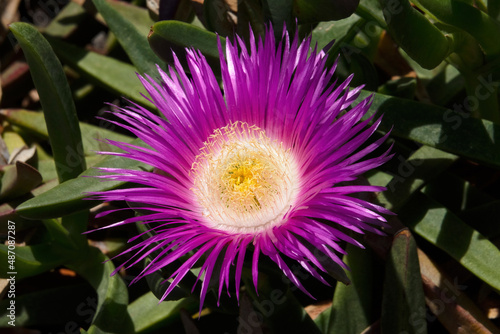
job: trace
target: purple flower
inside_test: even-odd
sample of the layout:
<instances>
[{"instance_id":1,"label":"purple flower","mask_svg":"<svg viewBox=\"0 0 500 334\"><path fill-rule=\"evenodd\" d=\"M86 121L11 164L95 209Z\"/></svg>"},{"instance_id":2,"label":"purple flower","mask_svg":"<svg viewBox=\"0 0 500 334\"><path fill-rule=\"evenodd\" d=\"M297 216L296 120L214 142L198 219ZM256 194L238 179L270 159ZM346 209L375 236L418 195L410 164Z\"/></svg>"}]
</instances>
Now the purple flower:
<instances>
[{"instance_id":1,"label":"purple flower","mask_svg":"<svg viewBox=\"0 0 500 334\"><path fill-rule=\"evenodd\" d=\"M154 167L154 172L109 168L103 168L101 178L137 183L138 187L113 190L92 194L104 201L126 200L147 211L140 216L127 219L111 226L139 222L148 223L155 235L127 249L133 256L117 268L132 266L154 252L158 254L144 269L135 281L181 258L187 258L171 275L172 282L162 298L167 296L198 260L202 259L201 276L204 272L200 300L202 305L212 276L218 279L219 298L225 284L227 291L233 282L229 271L233 270L237 298L246 251L250 252L253 281L257 288L259 256L268 256L297 287L309 295L286 262L295 261L317 279L327 284L319 272L327 272L328 263L347 268L338 255L345 253L339 244L347 242L363 247L345 231L381 233L379 228L387 223L381 214L390 214L388 210L350 195L357 193L383 191L384 187L348 184L365 172L381 165L390 159L389 150L378 157L364 158L384 142L387 135L370 144L363 145L377 128L380 120L370 125L372 118L359 122L370 106L368 98L351 108L361 88L348 90L351 77L336 87L329 84L335 69L325 69L326 56L324 52L311 49L310 37L300 43L296 35L291 43L286 33L277 48L272 28L257 42L251 32L249 51L242 40L232 43L228 42L225 50L219 45L223 91L203 55L197 50L187 50L188 76L175 56L175 65L166 73L159 69L161 83L148 76L139 77L161 115L156 115L137 105L121 109L115 114L122 122L112 122L130 131L147 144L148 148L107 140L113 145L122 149L123 153L101 152L105 154L121 156L146 163Z\"/></svg>"}]
</instances>

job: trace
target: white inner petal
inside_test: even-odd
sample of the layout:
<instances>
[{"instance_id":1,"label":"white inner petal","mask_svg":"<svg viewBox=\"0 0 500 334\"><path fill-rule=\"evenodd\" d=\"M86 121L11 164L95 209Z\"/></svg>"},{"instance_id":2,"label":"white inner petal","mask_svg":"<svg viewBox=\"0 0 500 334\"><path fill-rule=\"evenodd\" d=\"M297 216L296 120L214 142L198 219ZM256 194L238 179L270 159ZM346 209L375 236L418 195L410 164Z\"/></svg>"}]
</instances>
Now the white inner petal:
<instances>
[{"instance_id":1,"label":"white inner petal","mask_svg":"<svg viewBox=\"0 0 500 334\"><path fill-rule=\"evenodd\" d=\"M270 140L262 129L242 122L235 122L223 128L217 129L205 144L192 167L194 183L193 192L195 193L203 215L213 228L233 232L252 233L281 224L283 218L293 205L298 189L298 169L292 154L275 141Z\"/></svg>"}]
</instances>

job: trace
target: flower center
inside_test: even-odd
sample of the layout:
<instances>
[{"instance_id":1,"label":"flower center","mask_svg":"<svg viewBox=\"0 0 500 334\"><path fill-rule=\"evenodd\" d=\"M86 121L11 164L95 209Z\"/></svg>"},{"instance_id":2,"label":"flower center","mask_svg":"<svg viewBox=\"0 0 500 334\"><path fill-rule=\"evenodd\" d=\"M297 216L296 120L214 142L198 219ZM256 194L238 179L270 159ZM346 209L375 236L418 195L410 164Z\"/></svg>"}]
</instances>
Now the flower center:
<instances>
[{"instance_id":1,"label":"flower center","mask_svg":"<svg viewBox=\"0 0 500 334\"><path fill-rule=\"evenodd\" d=\"M213 227L221 230L235 232L256 232L282 223L285 216L293 204L298 190L298 175L296 163L289 151L284 149L281 144L268 138L262 129L242 122L235 122L217 130L208 138L192 166L194 186L192 189L196 196L202 212L208 223Z\"/></svg>"}]
</instances>

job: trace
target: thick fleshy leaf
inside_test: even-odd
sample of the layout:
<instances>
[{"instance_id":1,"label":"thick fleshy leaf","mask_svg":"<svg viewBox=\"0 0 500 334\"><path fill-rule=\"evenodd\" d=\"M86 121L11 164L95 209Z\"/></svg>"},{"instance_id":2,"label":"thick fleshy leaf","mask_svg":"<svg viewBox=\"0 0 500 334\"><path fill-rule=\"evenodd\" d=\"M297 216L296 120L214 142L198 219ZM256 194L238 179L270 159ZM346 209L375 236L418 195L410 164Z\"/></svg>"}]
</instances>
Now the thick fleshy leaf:
<instances>
[{"instance_id":1,"label":"thick fleshy leaf","mask_svg":"<svg viewBox=\"0 0 500 334\"><path fill-rule=\"evenodd\" d=\"M339 53L342 46L353 38L358 33L359 29L363 22L362 18L357 15L352 15L349 17L341 20L324 22L319 23L312 32L312 39L313 43L317 43L319 49L323 49L333 41L334 43L330 49L330 57L336 59L335 55Z\"/></svg>"},{"instance_id":2,"label":"thick fleshy leaf","mask_svg":"<svg viewBox=\"0 0 500 334\"><path fill-rule=\"evenodd\" d=\"M359 3L359 0L294 0L293 2L294 16L298 18L299 23L316 23L322 21L339 20L347 17L354 13Z\"/></svg>"},{"instance_id":3,"label":"thick fleshy leaf","mask_svg":"<svg viewBox=\"0 0 500 334\"><path fill-rule=\"evenodd\" d=\"M155 110L155 106L140 95L145 91L136 74L138 70L133 66L129 64L110 57L104 56L94 52L88 51L57 39L57 38L46 37L62 61L87 78L91 82L121 97L127 98L134 102L146 107L151 110Z\"/></svg>"},{"instance_id":4,"label":"thick fleshy leaf","mask_svg":"<svg viewBox=\"0 0 500 334\"><path fill-rule=\"evenodd\" d=\"M349 244L346 249L348 255L344 256L344 262L348 265L351 270L347 274L352 283L348 285L337 283L333 300L333 305L327 310L322 313L314 320L323 333L335 333L356 334L360 333L372 323L375 321L375 313L372 307L374 297L375 259L370 251Z\"/></svg>"},{"instance_id":5,"label":"thick fleshy leaf","mask_svg":"<svg viewBox=\"0 0 500 334\"><path fill-rule=\"evenodd\" d=\"M442 106L447 105L461 92L465 89L465 82L464 78L454 66L450 65L446 65L444 69L430 78L426 88L430 98L434 104Z\"/></svg>"},{"instance_id":6,"label":"thick fleshy leaf","mask_svg":"<svg viewBox=\"0 0 500 334\"><path fill-rule=\"evenodd\" d=\"M380 177L376 174L383 174L383 172L378 171L370 176L368 178L371 184L386 186L388 190L379 194L378 199L386 208L392 211L398 212L402 205L407 202L411 195L420 189L426 184L437 177L449 167L458 157L452 154L432 148L428 146L422 146L406 160L402 155L397 155L394 159L398 159L398 165L397 172L389 182L384 184L379 184L375 178ZM385 181L387 179L380 179Z\"/></svg>"},{"instance_id":7,"label":"thick fleshy leaf","mask_svg":"<svg viewBox=\"0 0 500 334\"><path fill-rule=\"evenodd\" d=\"M77 263L73 263L68 266L87 280L96 291L98 298L96 312L90 327L87 333L133 333L133 323L127 310L128 300L128 291L125 284L119 275L110 276L114 269L113 263L106 258L97 248L90 248L85 259Z\"/></svg>"},{"instance_id":8,"label":"thick fleshy leaf","mask_svg":"<svg viewBox=\"0 0 500 334\"><path fill-rule=\"evenodd\" d=\"M39 95L44 114L45 121L59 182L63 182L75 178L87 168L84 156L82 139L77 115L70 88L61 65L50 45L40 33L32 25L21 23L12 24L11 29L22 47L30 68L31 75ZM88 219L88 212L80 212L62 217L62 226L67 229L75 248L85 249L88 245L85 237L81 233L85 231Z\"/></svg>"},{"instance_id":9,"label":"thick fleshy leaf","mask_svg":"<svg viewBox=\"0 0 500 334\"><path fill-rule=\"evenodd\" d=\"M94 201L84 201L83 199L88 197L88 192L93 192L104 191L116 188L123 185L125 182L113 181L102 182L99 178L88 177L102 174L95 168L90 168L77 178L67 181L23 203L16 208L16 212L23 217L35 219L46 218L54 218L89 208L97 203ZM93 167L123 168L126 169L137 169L152 170L152 167L142 163L121 157L113 156L109 156ZM136 140L131 143L137 145L141 145L140 140Z\"/></svg>"},{"instance_id":10,"label":"thick fleshy leaf","mask_svg":"<svg viewBox=\"0 0 500 334\"><path fill-rule=\"evenodd\" d=\"M3 166L0 170L2 173L0 180L0 201L4 201L18 197L27 193L37 186L42 182L42 177L38 171L28 164L19 161L12 165Z\"/></svg>"},{"instance_id":11,"label":"thick fleshy leaf","mask_svg":"<svg viewBox=\"0 0 500 334\"><path fill-rule=\"evenodd\" d=\"M158 299L151 291L134 300L127 308L132 320L134 328L134 333L145 333L150 332L156 329L163 328L179 320L180 316L180 310L183 309L195 312L198 308L198 302L193 299L183 299L176 301L164 301L158 304Z\"/></svg>"},{"instance_id":12,"label":"thick fleshy leaf","mask_svg":"<svg viewBox=\"0 0 500 334\"><path fill-rule=\"evenodd\" d=\"M201 51L204 55L214 71L220 72L219 55L217 45L217 35L211 32L199 28L193 25L183 22L173 21L165 21L157 22L151 29L148 39L151 47L157 55L167 63L173 63L172 51L174 51L181 62L185 62L185 47L191 47ZM223 48L225 47L225 39L220 37Z\"/></svg>"},{"instance_id":13,"label":"thick fleshy leaf","mask_svg":"<svg viewBox=\"0 0 500 334\"><path fill-rule=\"evenodd\" d=\"M82 149L81 135L77 116L70 89L61 65L49 44L41 34L31 25L19 22L11 25L11 29L23 49L26 58L30 67L30 72L38 92L44 113L54 158L60 182L70 179L75 177L86 169Z\"/></svg>"},{"instance_id":14,"label":"thick fleshy leaf","mask_svg":"<svg viewBox=\"0 0 500 334\"><path fill-rule=\"evenodd\" d=\"M71 254L67 253L61 248L56 248L54 245L45 243L29 246L16 246L14 250L7 244L0 244L0 253L5 260L0 263L0 278L8 278L12 275L15 275L16 279L20 279L33 276L54 268L66 262ZM7 261L9 255L13 255L13 251L15 254L15 260L12 264Z\"/></svg>"},{"instance_id":15,"label":"thick fleshy leaf","mask_svg":"<svg viewBox=\"0 0 500 334\"><path fill-rule=\"evenodd\" d=\"M83 150L85 155L94 155L96 151L103 151L112 150L113 146L105 144L102 140L106 139L123 142L129 142L133 139L128 136L97 126L80 122L79 125L81 129L82 133ZM6 117L10 124L14 124L39 136L45 139L48 139L48 133L43 113L20 109L2 109L0 112L1 115Z\"/></svg>"},{"instance_id":16,"label":"thick fleshy leaf","mask_svg":"<svg viewBox=\"0 0 500 334\"><path fill-rule=\"evenodd\" d=\"M472 5L464 1L444 0L437 1L431 0L415 0L414 2L422 9L444 23L460 28L472 35L479 43L487 56L496 56L500 55L500 45L498 42L498 37L500 34L500 23Z\"/></svg>"},{"instance_id":17,"label":"thick fleshy leaf","mask_svg":"<svg viewBox=\"0 0 500 334\"><path fill-rule=\"evenodd\" d=\"M66 38L70 35L75 32L82 23L86 17L87 13L85 9L79 4L72 1L67 4L49 24L43 29L43 33L53 36L53 37Z\"/></svg>"},{"instance_id":18,"label":"thick fleshy leaf","mask_svg":"<svg viewBox=\"0 0 500 334\"><path fill-rule=\"evenodd\" d=\"M416 245L414 238L409 231L406 229L395 235L392 246L387 259L385 280L383 287L381 326L382 333L426 333L425 306L425 302Z\"/></svg>"},{"instance_id":19,"label":"thick fleshy leaf","mask_svg":"<svg viewBox=\"0 0 500 334\"><path fill-rule=\"evenodd\" d=\"M373 94L373 103L365 118L376 111L384 116L379 129L387 132L392 128L392 135L412 140L460 156L495 166L500 166L500 126L490 121L471 118L465 113L461 113L448 109L418 102L366 91L362 91L357 102Z\"/></svg>"},{"instance_id":20,"label":"thick fleshy leaf","mask_svg":"<svg viewBox=\"0 0 500 334\"><path fill-rule=\"evenodd\" d=\"M500 216L500 200L496 200L482 205L465 211L461 214L461 218L470 225L479 231L484 235L489 238L497 238L500 234L500 224L497 223L498 219Z\"/></svg>"},{"instance_id":21,"label":"thick fleshy leaf","mask_svg":"<svg viewBox=\"0 0 500 334\"><path fill-rule=\"evenodd\" d=\"M390 0L382 0L381 3L385 19L388 25L388 30L393 38L408 55L424 68L431 69L440 64L451 52L452 42L423 15L411 6L408 0L403 0L396 3Z\"/></svg>"},{"instance_id":22,"label":"thick fleshy leaf","mask_svg":"<svg viewBox=\"0 0 500 334\"><path fill-rule=\"evenodd\" d=\"M54 186L58 184L57 175L55 168L55 163L53 159L44 159L38 161L37 165L37 169L42 176L43 182L54 181L57 183ZM94 153L94 155L90 155L85 157L87 166L90 168L93 167L104 159L104 157L100 155L96 155L95 152L90 151L89 154ZM96 149L103 149L103 147L99 147L101 148ZM108 149L105 146L104 149ZM102 144L103 146L106 144Z\"/></svg>"},{"instance_id":23,"label":"thick fleshy leaf","mask_svg":"<svg viewBox=\"0 0 500 334\"><path fill-rule=\"evenodd\" d=\"M500 226L497 222L500 215L500 201L494 197L466 181L450 173L444 173L427 185L422 191L427 195L447 208L474 229L491 240L493 238L500 235Z\"/></svg>"},{"instance_id":24,"label":"thick fleshy leaf","mask_svg":"<svg viewBox=\"0 0 500 334\"><path fill-rule=\"evenodd\" d=\"M156 65L162 65L161 60L153 53L147 42L147 35L138 30L137 28L118 11L110 5L107 0L93 0L94 3L99 12L104 18L110 29L115 35L132 62L141 74L146 73L151 74L157 72Z\"/></svg>"},{"instance_id":25,"label":"thick fleshy leaf","mask_svg":"<svg viewBox=\"0 0 500 334\"><path fill-rule=\"evenodd\" d=\"M375 23L382 28L386 29L386 22L384 18L381 6L379 0L360 0L359 4L356 10L356 14L364 18L367 22L371 22Z\"/></svg>"},{"instance_id":26,"label":"thick fleshy leaf","mask_svg":"<svg viewBox=\"0 0 500 334\"><path fill-rule=\"evenodd\" d=\"M420 192L414 195L412 201L405 205L400 212L400 218L403 223L408 226L415 232L427 240L434 245L442 249L466 268L497 291L500 291L500 250L491 242L477 231L473 229L444 207L424 194Z\"/></svg>"},{"instance_id":27,"label":"thick fleshy leaf","mask_svg":"<svg viewBox=\"0 0 500 334\"><path fill-rule=\"evenodd\" d=\"M454 213L458 215L463 211L482 206L495 201L495 197L490 194L485 192L474 185L453 173L446 173L434 180L425 187L422 192L436 201L440 203Z\"/></svg>"},{"instance_id":28,"label":"thick fleshy leaf","mask_svg":"<svg viewBox=\"0 0 500 334\"><path fill-rule=\"evenodd\" d=\"M37 226L41 223L39 221L26 219L16 214L14 208L15 204L11 203L4 203L0 205L0 221L5 223L0 224L0 233L6 235L8 234L8 224L7 224L9 220L15 222L16 230L18 233L32 227Z\"/></svg>"},{"instance_id":29,"label":"thick fleshy leaf","mask_svg":"<svg viewBox=\"0 0 500 334\"><path fill-rule=\"evenodd\" d=\"M68 248L79 249L76 245L72 240L69 231L61 224L59 220L53 219L47 219L42 221L48 233L53 241L57 244L63 247Z\"/></svg>"},{"instance_id":30,"label":"thick fleshy leaf","mask_svg":"<svg viewBox=\"0 0 500 334\"><path fill-rule=\"evenodd\" d=\"M382 85L378 88L378 92L387 95L408 99L414 99L417 86L417 82L416 78L404 77L391 80Z\"/></svg>"},{"instance_id":31,"label":"thick fleshy leaf","mask_svg":"<svg viewBox=\"0 0 500 334\"><path fill-rule=\"evenodd\" d=\"M25 141L18 132L12 130L11 127L7 126L2 133L2 135L0 138L0 165L5 165L9 163L14 161L12 155L15 151L20 149L27 148L27 145Z\"/></svg>"},{"instance_id":32,"label":"thick fleshy leaf","mask_svg":"<svg viewBox=\"0 0 500 334\"><path fill-rule=\"evenodd\" d=\"M73 243L73 248L83 253L88 247L88 242L86 236L82 234L87 230L89 214L88 210L83 210L83 211L72 213L61 217L61 224L63 228L67 230L67 234L71 239Z\"/></svg>"},{"instance_id":33,"label":"thick fleshy leaf","mask_svg":"<svg viewBox=\"0 0 500 334\"><path fill-rule=\"evenodd\" d=\"M113 8L116 13L112 14L116 16L118 14L122 16L122 18L132 24L142 37L147 37L151 26L156 22L150 17L148 10L129 3L122 1L107 1L107 4Z\"/></svg>"}]
</instances>

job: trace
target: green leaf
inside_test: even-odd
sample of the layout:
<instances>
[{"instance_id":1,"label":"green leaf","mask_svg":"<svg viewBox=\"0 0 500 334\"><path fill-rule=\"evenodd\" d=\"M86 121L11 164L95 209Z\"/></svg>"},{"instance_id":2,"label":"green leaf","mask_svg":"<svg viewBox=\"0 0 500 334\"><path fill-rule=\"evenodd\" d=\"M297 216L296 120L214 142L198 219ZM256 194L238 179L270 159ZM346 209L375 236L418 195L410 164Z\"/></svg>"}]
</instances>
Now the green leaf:
<instances>
[{"instance_id":1,"label":"green leaf","mask_svg":"<svg viewBox=\"0 0 500 334\"><path fill-rule=\"evenodd\" d=\"M409 99L413 99L415 96L417 86L417 82L416 78L406 77L399 78L387 81L387 82L379 87L378 92L387 95Z\"/></svg>"},{"instance_id":2,"label":"green leaf","mask_svg":"<svg viewBox=\"0 0 500 334\"><path fill-rule=\"evenodd\" d=\"M461 215L462 212L467 210L476 208L495 201L495 197L477 188L453 173L443 173L437 178L425 186L422 192L443 205L457 215ZM479 220L473 224L479 223L481 225L484 223L490 223L493 221L487 222L481 222ZM491 224L495 226L500 224Z\"/></svg>"},{"instance_id":3,"label":"green leaf","mask_svg":"<svg viewBox=\"0 0 500 334\"><path fill-rule=\"evenodd\" d=\"M48 139L48 133L47 128L44 117L42 112L38 112L30 111L22 109L0 109L0 115L6 118L9 123L16 125L22 128L27 130L31 133L41 138Z\"/></svg>"},{"instance_id":4,"label":"green leaf","mask_svg":"<svg viewBox=\"0 0 500 334\"><path fill-rule=\"evenodd\" d=\"M0 278L8 278L11 273L14 272L17 279L34 276L61 265L67 260L70 255L59 248L54 247L54 245L46 243L48 244L40 244L29 246L16 246L15 249L4 244L0 244L0 253L5 260L0 263ZM9 255L12 255L12 252L15 252L15 261L13 269L8 266L10 265L7 261Z\"/></svg>"},{"instance_id":5,"label":"green leaf","mask_svg":"<svg viewBox=\"0 0 500 334\"><path fill-rule=\"evenodd\" d=\"M108 151L112 149L112 146L105 144L99 140L108 139L123 142L130 142L133 138L128 136L97 126L80 122L79 125L81 129L82 133L83 150L85 155L93 155L97 153L94 151ZM0 112L9 122L29 131L45 139L48 139L48 134L43 113L19 109L2 109Z\"/></svg>"},{"instance_id":6,"label":"green leaf","mask_svg":"<svg viewBox=\"0 0 500 334\"><path fill-rule=\"evenodd\" d=\"M146 73L152 75L158 72L156 65L162 65L161 61L152 51L147 42L147 35L142 33L125 17L105 0L93 0L94 3L99 12L104 18L110 29L115 35L132 62L141 74Z\"/></svg>"},{"instance_id":7,"label":"green leaf","mask_svg":"<svg viewBox=\"0 0 500 334\"><path fill-rule=\"evenodd\" d=\"M151 27L155 22L151 17L147 9L139 7L135 5L126 2L120 1L107 1L107 5L109 5L117 13L113 13L113 15L120 15L124 19L132 24L142 37L146 37L149 32Z\"/></svg>"},{"instance_id":8,"label":"green leaf","mask_svg":"<svg viewBox=\"0 0 500 334\"><path fill-rule=\"evenodd\" d=\"M60 182L70 179L75 177L86 169L82 149L81 135L77 116L70 89L61 65L49 44L41 34L31 25L19 22L11 24L10 28L20 44L30 67L30 72L40 97L40 101L44 112L54 158Z\"/></svg>"},{"instance_id":9,"label":"green leaf","mask_svg":"<svg viewBox=\"0 0 500 334\"><path fill-rule=\"evenodd\" d=\"M76 31L85 19L87 16L87 12L82 6L75 2L71 1L66 5L62 9L53 20L51 20L48 26L43 29L43 33L53 36L53 37L66 38Z\"/></svg>"},{"instance_id":10,"label":"green leaf","mask_svg":"<svg viewBox=\"0 0 500 334\"><path fill-rule=\"evenodd\" d=\"M498 36L500 36L500 23L472 5L464 1L446 0L434 1L436 0L413 0L419 7L439 20L445 23L459 28L465 31L474 37L482 47L487 56L496 56L500 55L500 43L498 43ZM434 50L427 45L426 50Z\"/></svg>"},{"instance_id":11,"label":"green leaf","mask_svg":"<svg viewBox=\"0 0 500 334\"><path fill-rule=\"evenodd\" d=\"M15 198L28 193L42 182L42 177L38 171L31 166L18 160L14 165L6 165L1 168L0 169L2 173L0 180L0 200L4 201Z\"/></svg>"},{"instance_id":12,"label":"green leaf","mask_svg":"<svg viewBox=\"0 0 500 334\"><path fill-rule=\"evenodd\" d=\"M404 99L392 97L367 91L362 91L357 102L373 94L373 103L365 118L372 114L376 111L384 116L379 130L388 131L392 128L391 134L395 136L408 139L454 154L490 165L500 167L500 126L489 121L467 117L467 114L455 112L449 109Z\"/></svg>"},{"instance_id":13,"label":"green leaf","mask_svg":"<svg viewBox=\"0 0 500 334\"><path fill-rule=\"evenodd\" d=\"M446 252L470 271L482 280L494 288L497 292L500 291L500 250L485 237L465 223L443 206L422 193L419 192L414 195L411 202L403 207L399 216L402 222L428 241Z\"/></svg>"},{"instance_id":14,"label":"green leaf","mask_svg":"<svg viewBox=\"0 0 500 334\"><path fill-rule=\"evenodd\" d=\"M454 67L450 65L447 65L444 70L443 70L437 74L433 74L430 80L426 86L426 89L433 103L437 105L443 106L449 104L460 92L464 90L465 86L465 82L464 77L460 75L459 71Z\"/></svg>"},{"instance_id":15,"label":"green leaf","mask_svg":"<svg viewBox=\"0 0 500 334\"><path fill-rule=\"evenodd\" d=\"M361 0L356 10L356 14L365 19L366 21L375 23L382 28L386 29L386 23L383 14L382 9L378 0Z\"/></svg>"},{"instance_id":16,"label":"green leaf","mask_svg":"<svg viewBox=\"0 0 500 334\"><path fill-rule=\"evenodd\" d=\"M347 17L354 13L359 3L359 0L294 0L293 3L294 16L297 17L300 24L305 23L316 23L322 21L339 20Z\"/></svg>"},{"instance_id":17,"label":"green leaf","mask_svg":"<svg viewBox=\"0 0 500 334\"><path fill-rule=\"evenodd\" d=\"M59 57L68 65L84 76L91 82L119 96L122 96L153 111L156 109L153 104L140 95L146 92L136 75L137 69L133 66L115 59L82 49L73 45L64 42L58 39L47 36L47 39L50 43Z\"/></svg>"},{"instance_id":18,"label":"green leaf","mask_svg":"<svg viewBox=\"0 0 500 334\"><path fill-rule=\"evenodd\" d=\"M208 63L217 74L220 70L219 54L217 44L217 35L211 32L199 28L193 25L183 22L171 20L157 22L151 29L150 35L148 37L150 45L154 52L167 63L173 63L172 51L174 51L182 64L185 64L185 48L191 47L201 51L206 58ZM222 47L225 48L225 39L220 37Z\"/></svg>"},{"instance_id":19,"label":"green leaf","mask_svg":"<svg viewBox=\"0 0 500 334\"><path fill-rule=\"evenodd\" d=\"M319 23L312 32L312 42L318 44L318 49L322 49L333 41L335 41L329 52L330 56L335 60L336 56L344 45L354 38L363 22L363 19L354 14L347 18L341 20L324 22Z\"/></svg>"},{"instance_id":20,"label":"green leaf","mask_svg":"<svg viewBox=\"0 0 500 334\"><path fill-rule=\"evenodd\" d=\"M19 150L21 148L27 147L26 143L22 136L17 132L13 129L7 125L6 129L2 133L0 140L1 149L2 161L8 162L8 160L12 159L11 155L13 154L15 150Z\"/></svg>"},{"instance_id":21,"label":"green leaf","mask_svg":"<svg viewBox=\"0 0 500 334\"><path fill-rule=\"evenodd\" d=\"M406 229L395 235L391 249L386 264L386 273L383 288L381 326L382 332L393 333L426 333L425 306L425 301L416 244L414 239L409 231Z\"/></svg>"},{"instance_id":22,"label":"green leaf","mask_svg":"<svg viewBox=\"0 0 500 334\"><path fill-rule=\"evenodd\" d=\"M387 209L398 212L401 207L413 194L425 185L445 171L459 157L433 148L428 146L422 146L406 160L401 154L393 158L399 160L397 172L389 182L385 184L380 184L372 178L378 177L377 175L384 172L377 172L367 177L371 184L383 185L387 187L387 191L378 194L378 199Z\"/></svg>"},{"instance_id":23,"label":"green leaf","mask_svg":"<svg viewBox=\"0 0 500 334\"><path fill-rule=\"evenodd\" d=\"M169 301L159 302L152 292L148 292L137 299L128 306L127 310L131 317L134 328L134 333L147 333L160 328L164 328L180 319L180 309L187 309L193 312L197 310L199 302L192 299L183 299L176 301Z\"/></svg>"},{"instance_id":24,"label":"green leaf","mask_svg":"<svg viewBox=\"0 0 500 334\"><path fill-rule=\"evenodd\" d=\"M58 184L57 175L55 168L55 164L53 159L42 159L44 160L39 160L36 167L42 176L44 182L49 182L55 181L54 186ZM86 163L89 168L93 167L100 162L105 158L101 155L92 155L90 156L86 156ZM96 152L91 152L94 153Z\"/></svg>"},{"instance_id":25,"label":"green leaf","mask_svg":"<svg viewBox=\"0 0 500 334\"><path fill-rule=\"evenodd\" d=\"M500 200L496 200L474 208L465 211L461 214L461 218L470 225L479 231L484 235L489 238L495 238L500 236L500 224L497 223L498 217L500 217Z\"/></svg>"},{"instance_id":26,"label":"green leaf","mask_svg":"<svg viewBox=\"0 0 500 334\"><path fill-rule=\"evenodd\" d=\"M388 26L388 31L401 48L405 50L408 55L424 68L431 69L439 65L451 52L452 45L450 40L424 16L410 5L409 0L404 0L396 2L389 0L381 0L382 9Z\"/></svg>"},{"instance_id":27,"label":"green leaf","mask_svg":"<svg viewBox=\"0 0 500 334\"><path fill-rule=\"evenodd\" d=\"M20 232L32 227L41 225L39 221L26 219L16 214L14 209L15 203L4 203L0 205L0 222L4 222L0 224L0 234L8 235L8 221L15 221L16 232Z\"/></svg>"},{"instance_id":28,"label":"green leaf","mask_svg":"<svg viewBox=\"0 0 500 334\"><path fill-rule=\"evenodd\" d=\"M374 298L375 276L375 259L370 251L348 244L346 250L348 254L344 257L344 261L351 269L347 274L352 284L346 285L338 282L335 289L332 307L320 314L315 320L316 323L323 333L334 333L359 334L372 323L375 321L375 313L372 307Z\"/></svg>"},{"instance_id":29,"label":"green leaf","mask_svg":"<svg viewBox=\"0 0 500 334\"><path fill-rule=\"evenodd\" d=\"M54 219L47 219L42 221L44 225L51 237L54 242L66 248L71 248L78 249L72 241L71 236L69 232L58 220Z\"/></svg>"},{"instance_id":30,"label":"green leaf","mask_svg":"<svg viewBox=\"0 0 500 334\"><path fill-rule=\"evenodd\" d=\"M35 219L46 218L54 218L89 208L95 205L96 201L82 200L90 195L86 193L91 192L105 191L116 188L125 184L125 182L115 181L104 181L100 179L88 176L102 175L96 168L90 168L76 178L65 182L23 203L16 208L16 212L23 217ZM125 169L142 169L151 171L152 167L134 160L116 156L108 156L95 166L96 167L124 168ZM130 144L141 145L142 141L137 139Z\"/></svg>"},{"instance_id":31,"label":"green leaf","mask_svg":"<svg viewBox=\"0 0 500 334\"><path fill-rule=\"evenodd\" d=\"M79 252L83 252L89 247L87 239L85 235L83 235L87 228L89 216L88 210L84 210L84 211L73 213L69 215L64 215L61 219L61 223L62 227L66 229L73 243L73 248L79 251Z\"/></svg>"},{"instance_id":32,"label":"green leaf","mask_svg":"<svg viewBox=\"0 0 500 334\"><path fill-rule=\"evenodd\" d=\"M127 311L128 299L128 291L125 284L119 275L110 276L115 269L111 261L104 256L98 249L92 247L83 261L67 265L88 281L96 291L98 296L97 309L91 326L87 333L122 333L124 334L133 332L133 325L130 316Z\"/></svg>"}]
</instances>

